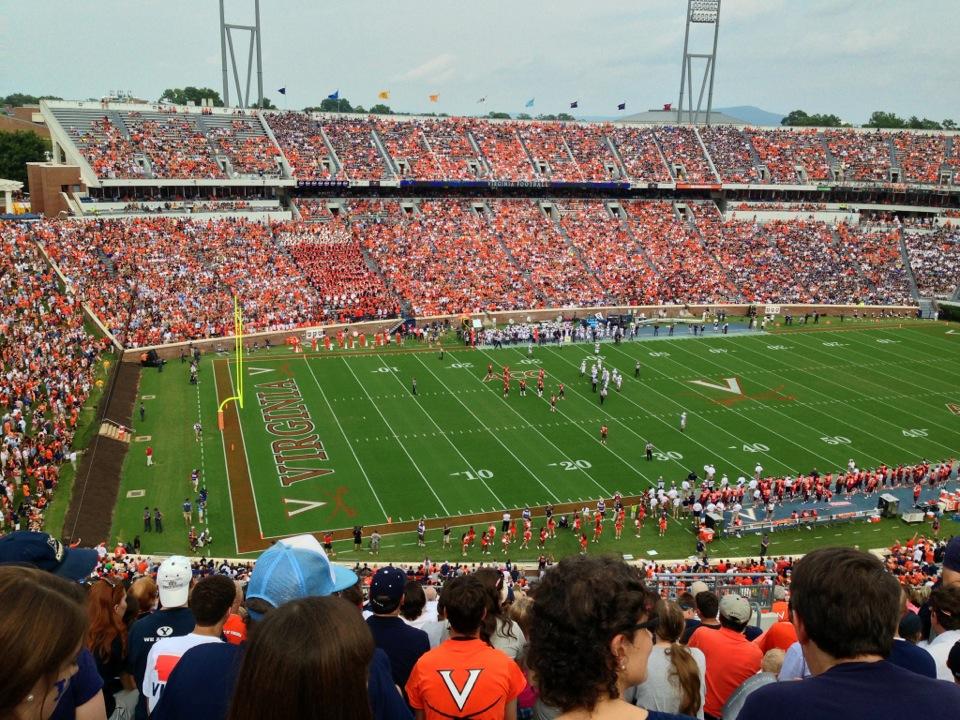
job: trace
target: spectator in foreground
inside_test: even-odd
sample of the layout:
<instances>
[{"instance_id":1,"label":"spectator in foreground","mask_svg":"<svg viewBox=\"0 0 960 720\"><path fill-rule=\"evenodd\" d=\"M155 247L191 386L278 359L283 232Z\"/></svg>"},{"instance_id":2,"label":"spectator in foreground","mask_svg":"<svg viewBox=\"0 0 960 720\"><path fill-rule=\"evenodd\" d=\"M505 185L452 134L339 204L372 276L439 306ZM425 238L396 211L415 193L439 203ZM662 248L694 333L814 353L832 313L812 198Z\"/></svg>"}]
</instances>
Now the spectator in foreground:
<instances>
[{"instance_id":1,"label":"spectator in foreground","mask_svg":"<svg viewBox=\"0 0 960 720\"><path fill-rule=\"evenodd\" d=\"M127 629L123 622L127 606L127 598L125 589L119 580L102 578L93 583L87 594L87 610L89 625L85 644L93 654L96 662L97 671L105 683L103 689L106 714L109 718L116 706L114 695L125 689L132 690L135 686L130 676L124 672L124 664L127 646Z\"/></svg>"},{"instance_id":2,"label":"spectator in foreground","mask_svg":"<svg viewBox=\"0 0 960 720\"><path fill-rule=\"evenodd\" d=\"M487 610L481 630L481 638L495 648L503 652L512 659L516 659L525 647L526 639L520 626L504 613L503 606L507 596L504 574L495 568L486 567L478 569L475 574L488 590Z\"/></svg>"},{"instance_id":3,"label":"spectator in foreground","mask_svg":"<svg viewBox=\"0 0 960 720\"><path fill-rule=\"evenodd\" d=\"M946 718L960 706L960 688L907 671L884 660L890 653L899 616L900 588L896 578L886 572L881 561L870 554L849 548L821 548L813 551L798 561L793 569L791 585L791 608L800 645L813 676L801 682L781 682L761 688L748 697L738 720L876 720L880 718L926 717Z\"/></svg>"},{"instance_id":4,"label":"spectator in foreground","mask_svg":"<svg viewBox=\"0 0 960 720\"><path fill-rule=\"evenodd\" d=\"M621 699L627 688L646 682L648 659L653 647L658 618L654 611L658 597L645 586L638 571L618 558L581 556L565 558L545 574L537 588L531 613L528 661L543 703L560 711L560 718L589 717L594 719L625 718L660 720L684 717L636 707Z\"/></svg>"},{"instance_id":5,"label":"spectator in foreground","mask_svg":"<svg viewBox=\"0 0 960 720\"><path fill-rule=\"evenodd\" d=\"M45 533L26 531L15 531L0 538L0 565L30 566L73 582L78 583L90 577L98 561L97 551L89 548L73 548L65 546L57 539ZM61 684L55 698L55 708L41 707L44 713L55 720L106 720L103 691L103 681L98 673L93 655L85 646L75 653L75 668L69 683ZM13 614L8 606L0 604L0 617L12 617L23 627L23 618L40 617L47 618L36 611L22 615ZM84 619L81 639L87 627ZM71 587L79 594L79 585ZM7 657L5 647L3 657Z\"/></svg>"},{"instance_id":6,"label":"spectator in foreground","mask_svg":"<svg viewBox=\"0 0 960 720\"><path fill-rule=\"evenodd\" d=\"M376 646L386 653L390 660L394 682L401 688L405 686L412 670L418 659L430 649L429 640L426 633L405 623L400 617L407 581L406 574L398 568L387 565L377 571L371 582L369 596L369 608L374 614L366 619Z\"/></svg>"},{"instance_id":7,"label":"spectator in foreground","mask_svg":"<svg viewBox=\"0 0 960 720\"><path fill-rule=\"evenodd\" d=\"M936 589L931 594L929 601L931 624L936 636L925 647L936 663L938 679L951 682L955 679L947 664L948 656L954 644L960 640L960 585L947 585Z\"/></svg>"},{"instance_id":8,"label":"spectator in foreground","mask_svg":"<svg viewBox=\"0 0 960 720\"><path fill-rule=\"evenodd\" d=\"M701 627L717 631L721 626L717 618L720 600L716 594L709 590L705 590L697 593L694 597L697 613L699 620L696 624L688 622L680 642L687 645L694 633Z\"/></svg>"},{"instance_id":9,"label":"spectator in foreground","mask_svg":"<svg viewBox=\"0 0 960 720\"><path fill-rule=\"evenodd\" d=\"M445 720L449 718L472 718L477 720L516 719L516 699L526 684L523 673L515 662L479 638L488 600L488 590L475 575L464 575L449 581L443 588L441 599L450 627L450 638L418 659L406 685L408 701L414 709L417 720Z\"/></svg>"},{"instance_id":10,"label":"spectator in foreground","mask_svg":"<svg viewBox=\"0 0 960 720\"><path fill-rule=\"evenodd\" d=\"M747 697L757 689L766 685L777 682L778 675L782 667L785 654L784 650L779 648L772 648L766 652L761 662L760 672L745 680L728 699L723 708L722 713L723 720L736 720Z\"/></svg>"},{"instance_id":11,"label":"spectator in foreground","mask_svg":"<svg viewBox=\"0 0 960 720\"><path fill-rule=\"evenodd\" d=\"M947 665L953 675L954 683L960 685L960 640L954 644L949 653L947 661Z\"/></svg>"},{"instance_id":12,"label":"spectator in foreground","mask_svg":"<svg viewBox=\"0 0 960 720\"><path fill-rule=\"evenodd\" d=\"M162 562L158 570L157 579L161 609L143 617L131 626L128 637L127 671L135 678L140 695L136 710L136 720L147 720L147 700L143 685L147 667L147 659L151 649L159 639L183 636L193 631L196 624L194 616L188 606L188 599L193 580L191 563L185 556L171 556Z\"/></svg>"},{"instance_id":13,"label":"spectator in foreground","mask_svg":"<svg viewBox=\"0 0 960 720\"><path fill-rule=\"evenodd\" d=\"M723 706L730 696L745 680L759 671L763 653L757 645L747 640L744 632L752 614L749 602L742 596L731 593L723 596L719 605L719 619L721 626L719 630L711 630L704 627L699 628L690 639L689 647L701 649L706 658L706 700L704 718L721 718Z\"/></svg>"},{"instance_id":14,"label":"spectator in foreground","mask_svg":"<svg viewBox=\"0 0 960 720\"><path fill-rule=\"evenodd\" d=\"M671 713L676 713L703 718L703 712L706 688L705 680L706 662L704 655L699 649L686 647L678 643L684 629L684 615L678 604L662 600L657 604L656 611L659 623L656 632L656 640L648 662L648 677L644 683L631 689L634 694L632 702L639 707Z\"/></svg>"},{"instance_id":15,"label":"spectator in foreground","mask_svg":"<svg viewBox=\"0 0 960 720\"><path fill-rule=\"evenodd\" d=\"M254 629L237 681L237 688L227 716L229 720L262 720L269 717L303 720L369 720L373 717L367 692L367 670L374 652L373 640L360 615L347 600L337 597L311 597L290 602L271 612Z\"/></svg>"},{"instance_id":16,"label":"spectator in foreground","mask_svg":"<svg viewBox=\"0 0 960 720\"><path fill-rule=\"evenodd\" d=\"M921 629L921 622L917 615L907 610L908 596L901 585L900 601L901 605L901 616L888 660L892 663L910 671L932 678L937 678L937 664L933 657L925 648L916 645L917 640L911 640L910 637L919 637Z\"/></svg>"},{"instance_id":17,"label":"spectator in foreground","mask_svg":"<svg viewBox=\"0 0 960 720\"><path fill-rule=\"evenodd\" d=\"M0 717L46 720L52 716L65 686L78 671L77 655L81 648L87 623L78 588L66 580L33 567L0 567L0 647L4 648L0 656ZM27 622L28 618L42 618L43 622Z\"/></svg>"}]
</instances>

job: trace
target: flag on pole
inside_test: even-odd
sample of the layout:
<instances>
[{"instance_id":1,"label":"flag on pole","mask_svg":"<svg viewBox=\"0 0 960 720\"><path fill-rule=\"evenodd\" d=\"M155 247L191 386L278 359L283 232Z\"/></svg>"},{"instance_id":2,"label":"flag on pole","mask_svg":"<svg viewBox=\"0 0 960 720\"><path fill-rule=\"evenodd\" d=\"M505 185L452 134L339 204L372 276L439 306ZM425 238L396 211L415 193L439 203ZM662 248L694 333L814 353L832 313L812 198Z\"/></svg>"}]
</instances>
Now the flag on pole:
<instances>
[{"instance_id":1,"label":"flag on pole","mask_svg":"<svg viewBox=\"0 0 960 720\"><path fill-rule=\"evenodd\" d=\"M327 99L334 100L339 100L339 90L337 89L332 93L327 96Z\"/></svg>"},{"instance_id":2,"label":"flag on pole","mask_svg":"<svg viewBox=\"0 0 960 720\"><path fill-rule=\"evenodd\" d=\"M428 96L430 102L434 103L438 102L439 98L439 94L431 94Z\"/></svg>"},{"instance_id":3,"label":"flag on pole","mask_svg":"<svg viewBox=\"0 0 960 720\"><path fill-rule=\"evenodd\" d=\"M525 107L530 108L534 107L535 98L532 98L526 102Z\"/></svg>"},{"instance_id":4,"label":"flag on pole","mask_svg":"<svg viewBox=\"0 0 960 720\"><path fill-rule=\"evenodd\" d=\"M626 109L626 103L625 102L618 104L617 109L617 110L622 111Z\"/></svg>"},{"instance_id":5,"label":"flag on pole","mask_svg":"<svg viewBox=\"0 0 960 720\"><path fill-rule=\"evenodd\" d=\"M572 101L570 104L570 108L573 109L579 108L578 107L578 101Z\"/></svg>"},{"instance_id":6,"label":"flag on pole","mask_svg":"<svg viewBox=\"0 0 960 720\"><path fill-rule=\"evenodd\" d=\"M286 95L286 89L287 88L283 87L277 90L278 93L282 95Z\"/></svg>"},{"instance_id":7,"label":"flag on pole","mask_svg":"<svg viewBox=\"0 0 960 720\"><path fill-rule=\"evenodd\" d=\"M383 90L378 93L378 97L379 99L388 100L390 97L390 92L387 90Z\"/></svg>"},{"instance_id":8,"label":"flag on pole","mask_svg":"<svg viewBox=\"0 0 960 720\"><path fill-rule=\"evenodd\" d=\"M479 98L477 102L478 104L483 103L486 101L486 96Z\"/></svg>"}]
</instances>

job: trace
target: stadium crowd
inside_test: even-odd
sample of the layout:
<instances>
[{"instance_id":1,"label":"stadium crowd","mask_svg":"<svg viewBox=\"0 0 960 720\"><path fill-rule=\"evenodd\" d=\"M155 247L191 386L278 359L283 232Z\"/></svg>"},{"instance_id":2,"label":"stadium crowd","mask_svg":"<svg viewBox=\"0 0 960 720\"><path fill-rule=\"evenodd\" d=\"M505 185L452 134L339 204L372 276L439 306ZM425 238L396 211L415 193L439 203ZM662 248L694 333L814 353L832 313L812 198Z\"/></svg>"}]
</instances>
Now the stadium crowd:
<instances>
[{"instance_id":1,"label":"stadium crowd","mask_svg":"<svg viewBox=\"0 0 960 720\"><path fill-rule=\"evenodd\" d=\"M901 260L899 242L902 233L920 293L949 297L956 289L958 233L948 225L934 229L870 223L836 225L802 218L763 222L733 219L724 221L713 202L564 200L546 201L495 199L445 201L348 200L334 213L321 201L297 200L304 223L264 224L237 218L206 220L155 216L87 221L44 221L10 230L42 245L82 298L123 345L138 346L219 336L228 330L234 293L242 297L249 330L287 329L334 319L346 321L396 316L406 305L417 316L528 308L698 302L909 303L909 277Z\"/></svg>"},{"instance_id":2,"label":"stadium crowd","mask_svg":"<svg viewBox=\"0 0 960 720\"><path fill-rule=\"evenodd\" d=\"M73 443L81 409L94 387L94 367L106 344L85 332L83 315L77 297L60 289L57 278L35 246L11 225L4 225L0 231L3 252L0 261L0 360L3 370L0 380L0 409L4 440L0 454L0 530L39 529L43 524L45 510L54 497L62 466L69 461L76 470L77 454Z\"/></svg>"},{"instance_id":3,"label":"stadium crowd","mask_svg":"<svg viewBox=\"0 0 960 720\"><path fill-rule=\"evenodd\" d=\"M795 559L720 561L710 568L687 563L630 565L612 556L578 556L547 564L531 579L509 563L499 566L344 567L332 563L314 536L289 537L271 546L255 563L192 562L178 555L158 561L114 550L66 547L44 533L14 532L0 538L0 599L7 621L0 624L7 668L0 678L0 713L15 718L106 717L241 719L264 717L351 718L626 718L657 720L853 719L899 717L915 712L931 717L956 718L960 695L960 537L937 544L915 538L891 548L884 561L858 549L825 547ZM773 587L771 613L762 624L743 579L760 573ZM668 584L690 569L700 571L695 582ZM915 576L922 564L923 585L902 585L897 579ZM46 620L23 630L22 617L39 613Z\"/></svg>"}]
</instances>

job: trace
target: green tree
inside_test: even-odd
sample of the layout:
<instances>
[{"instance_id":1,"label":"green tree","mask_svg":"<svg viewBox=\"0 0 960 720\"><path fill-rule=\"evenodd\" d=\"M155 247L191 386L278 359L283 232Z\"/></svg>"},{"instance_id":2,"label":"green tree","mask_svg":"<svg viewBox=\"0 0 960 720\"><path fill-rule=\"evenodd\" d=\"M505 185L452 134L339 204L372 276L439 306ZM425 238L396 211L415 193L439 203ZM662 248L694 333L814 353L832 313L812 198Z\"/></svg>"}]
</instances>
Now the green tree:
<instances>
[{"instance_id":1,"label":"green tree","mask_svg":"<svg viewBox=\"0 0 960 720\"><path fill-rule=\"evenodd\" d=\"M62 98L57 96L49 95L34 96L29 94L21 93L14 93L0 99L0 105L5 106L19 107L25 105L34 105L38 104L40 100L48 99L49 100L62 100Z\"/></svg>"},{"instance_id":2,"label":"green tree","mask_svg":"<svg viewBox=\"0 0 960 720\"><path fill-rule=\"evenodd\" d=\"M319 106L314 106L304 109L305 112L315 111L328 112L354 112L354 109L349 101L345 97L338 100L329 98L324 98Z\"/></svg>"},{"instance_id":3,"label":"green tree","mask_svg":"<svg viewBox=\"0 0 960 720\"><path fill-rule=\"evenodd\" d=\"M30 131L17 131L15 132L0 132L0 177L6 179L17 180L26 184L27 178L26 163L45 160L44 152L50 152L51 146L50 141Z\"/></svg>"},{"instance_id":4,"label":"green tree","mask_svg":"<svg viewBox=\"0 0 960 720\"><path fill-rule=\"evenodd\" d=\"M925 118L920 119L915 116L911 116L906 122L906 127L913 129L922 129L931 130L942 129L941 123Z\"/></svg>"},{"instance_id":5,"label":"green tree","mask_svg":"<svg viewBox=\"0 0 960 720\"><path fill-rule=\"evenodd\" d=\"M843 125L842 121L837 115L831 114L808 114L804 111L799 109L791 112L781 120L781 125L785 126L802 127L839 127Z\"/></svg>"},{"instance_id":6,"label":"green tree","mask_svg":"<svg viewBox=\"0 0 960 720\"><path fill-rule=\"evenodd\" d=\"M274 110L278 109L265 95L260 106L263 109Z\"/></svg>"},{"instance_id":7,"label":"green tree","mask_svg":"<svg viewBox=\"0 0 960 720\"><path fill-rule=\"evenodd\" d=\"M521 120L531 120L532 118L529 114L525 113L519 113L516 117L516 119Z\"/></svg>"},{"instance_id":8,"label":"green tree","mask_svg":"<svg viewBox=\"0 0 960 720\"><path fill-rule=\"evenodd\" d=\"M391 115L395 114L390 107L381 103L379 103L374 105L367 111L371 114L387 115Z\"/></svg>"},{"instance_id":9,"label":"green tree","mask_svg":"<svg viewBox=\"0 0 960 720\"><path fill-rule=\"evenodd\" d=\"M943 129L948 130L953 130L957 129L957 124L954 120L950 119L944 119L941 124Z\"/></svg>"},{"instance_id":10,"label":"green tree","mask_svg":"<svg viewBox=\"0 0 960 720\"><path fill-rule=\"evenodd\" d=\"M895 113L877 110L872 113L869 120L863 127L880 128L902 128L906 127L906 122Z\"/></svg>"},{"instance_id":11,"label":"green tree","mask_svg":"<svg viewBox=\"0 0 960 720\"><path fill-rule=\"evenodd\" d=\"M192 101L195 105L201 105L201 101L208 99L212 101L214 106L221 107L224 105L222 98L218 92L210 88L199 88L191 86L183 88L169 88L163 91L159 99L160 102L168 102L179 105L185 105Z\"/></svg>"},{"instance_id":12,"label":"green tree","mask_svg":"<svg viewBox=\"0 0 960 720\"><path fill-rule=\"evenodd\" d=\"M511 117L509 113L501 112L496 112L492 111L488 113L487 117L491 119L510 119Z\"/></svg>"},{"instance_id":13,"label":"green tree","mask_svg":"<svg viewBox=\"0 0 960 720\"><path fill-rule=\"evenodd\" d=\"M554 114L538 114L536 119L539 120L550 121L554 121L558 119L558 116Z\"/></svg>"},{"instance_id":14,"label":"green tree","mask_svg":"<svg viewBox=\"0 0 960 720\"><path fill-rule=\"evenodd\" d=\"M567 113L559 113L557 116L557 120L562 121L574 121L575 117Z\"/></svg>"}]
</instances>

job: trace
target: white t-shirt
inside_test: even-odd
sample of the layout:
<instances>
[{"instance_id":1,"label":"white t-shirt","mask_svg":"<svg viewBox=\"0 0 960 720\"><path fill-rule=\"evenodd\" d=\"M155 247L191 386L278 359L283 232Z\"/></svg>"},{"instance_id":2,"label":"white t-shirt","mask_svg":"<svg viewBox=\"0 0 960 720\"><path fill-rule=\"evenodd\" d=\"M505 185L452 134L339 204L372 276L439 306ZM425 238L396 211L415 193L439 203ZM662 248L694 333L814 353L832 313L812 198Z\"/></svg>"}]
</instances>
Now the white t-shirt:
<instances>
[{"instance_id":1,"label":"white t-shirt","mask_svg":"<svg viewBox=\"0 0 960 720\"><path fill-rule=\"evenodd\" d=\"M147 702L149 712L153 711L172 672L179 660L190 648L203 644L209 643L222 642L219 638L192 633L183 636L164 638L156 642L150 650L147 660L143 684L143 695Z\"/></svg>"}]
</instances>

